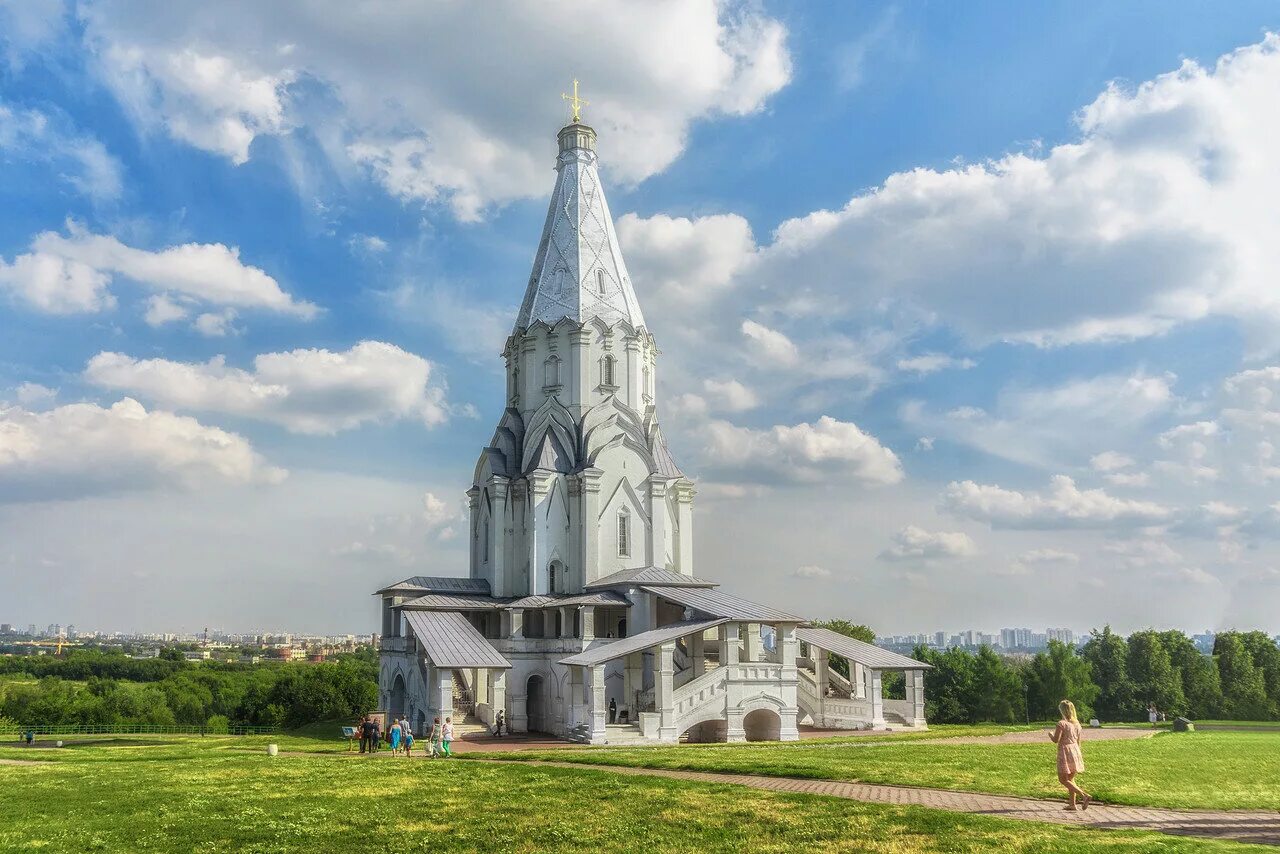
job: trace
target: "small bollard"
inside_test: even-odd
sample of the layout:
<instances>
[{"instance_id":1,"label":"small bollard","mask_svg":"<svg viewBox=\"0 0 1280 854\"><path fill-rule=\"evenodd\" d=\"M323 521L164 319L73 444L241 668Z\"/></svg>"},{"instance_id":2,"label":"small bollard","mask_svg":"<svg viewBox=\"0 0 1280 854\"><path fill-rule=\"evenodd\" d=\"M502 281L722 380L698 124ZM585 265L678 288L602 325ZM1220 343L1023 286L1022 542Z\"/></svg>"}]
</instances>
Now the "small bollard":
<instances>
[{"instance_id":1,"label":"small bollard","mask_svg":"<svg viewBox=\"0 0 1280 854\"><path fill-rule=\"evenodd\" d=\"M56 743L56 747L58 748L62 748L63 746L63 741L59 739Z\"/></svg>"},{"instance_id":2,"label":"small bollard","mask_svg":"<svg viewBox=\"0 0 1280 854\"><path fill-rule=\"evenodd\" d=\"M278 745L273 743L267 746L267 752L269 756L273 757L277 756L278 752Z\"/></svg>"}]
</instances>

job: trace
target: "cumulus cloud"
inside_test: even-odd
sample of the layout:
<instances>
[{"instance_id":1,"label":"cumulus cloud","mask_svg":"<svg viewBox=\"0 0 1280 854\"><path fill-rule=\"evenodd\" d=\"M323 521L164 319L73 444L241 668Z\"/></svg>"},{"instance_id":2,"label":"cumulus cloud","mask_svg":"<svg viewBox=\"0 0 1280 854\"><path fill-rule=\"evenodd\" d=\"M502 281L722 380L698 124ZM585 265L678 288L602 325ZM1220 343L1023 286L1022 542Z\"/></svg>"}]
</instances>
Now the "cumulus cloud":
<instances>
[{"instance_id":1,"label":"cumulus cloud","mask_svg":"<svg viewBox=\"0 0 1280 854\"><path fill-rule=\"evenodd\" d=\"M993 485L981 485L970 480L950 483L941 496L940 508L954 515L988 523L994 528L1035 529L1100 528L1122 528L1156 524L1172 520L1174 509L1152 502L1117 498L1100 489L1080 490L1070 476L1058 475L1051 479L1049 491L1042 493L1026 493Z\"/></svg>"},{"instance_id":2,"label":"cumulus cloud","mask_svg":"<svg viewBox=\"0 0 1280 854\"><path fill-rule=\"evenodd\" d=\"M341 353L317 348L262 354L255 357L252 371L227 366L222 356L201 364L155 359L136 359L121 353L102 352L88 361L84 374L85 379L98 387L128 392L175 409L225 413L272 422L296 433L332 434L373 422L412 419L433 427L449 417L442 385L430 383L433 364L386 342L365 341Z\"/></svg>"},{"instance_id":3,"label":"cumulus cloud","mask_svg":"<svg viewBox=\"0 0 1280 854\"><path fill-rule=\"evenodd\" d=\"M751 341L753 346L758 348L760 355L783 366L793 365L799 361L799 351L795 344L784 334L752 320L744 320L741 325L742 334Z\"/></svg>"},{"instance_id":4,"label":"cumulus cloud","mask_svg":"<svg viewBox=\"0 0 1280 854\"><path fill-rule=\"evenodd\" d=\"M894 484L904 477L898 457L873 436L861 430L856 424L822 416L817 422L775 426L765 430L740 427L724 421L711 421L704 428L708 444L705 450L708 461L716 467L737 472L743 477L770 477L796 481L849 480L864 484Z\"/></svg>"},{"instance_id":5,"label":"cumulus cloud","mask_svg":"<svg viewBox=\"0 0 1280 854\"><path fill-rule=\"evenodd\" d=\"M785 27L748 2L701 0L652 4L607 0L586 16L576 3L503 4L478 17L470 7L447 3L321 8L300 1L178 11L164 3L135 4L107 1L80 10L102 80L139 123L241 164L252 155L254 142L305 127L333 138L325 147L330 155L364 167L388 192L405 199L445 203L462 219L476 219L492 204L545 193L553 140L546 119L567 83L564 58L571 55L591 103L585 116L601 133L613 174L630 183L661 171L682 152L691 122L710 115L754 113L790 79ZM324 110L298 95L307 87L321 87L327 95ZM546 92L545 100L530 99L529 92Z\"/></svg>"},{"instance_id":6,"label":"cumulus cloud","mask_svg":"<svg viewBox=\"0 0 1280 854\"><path fill-rule=\"evenodd\" d=\"M219 484L277 483L285 477L285 471L267 464L243 437L166 411L149 411L132 398L125 398L108 408L84 403L64 405L41 413L15 407L0 410L0 502L43 500L165 487L196 489Z\"/></svg>"},{"instance_id":7,"label":"cumulus cloud","mask_svg":"<svg viewBox=\"0 0 1280 854\"><path fill-rule=\"evenodd\" d=\"M1151 420L1168 412L1178 400L1172 390L1172 375L1152 376L1140 371L1132 374L1112 374L1074 380L1049 388L1002 388L991 411L967 406L937 414L920 402L910 402L902 408L903 419L914 428L1016 462L1048 468L1071 464L1091 453L1100 434L1114 439L1148 437Z\"/></svg>"},{"instance_id":8,"label":"cumulus cloud","mask_svg":"<svg viewBox=\"0 0 1280 854\"><path fill-rule=\"evenodd\" d=\"M23 382L16 387L16 399L19 404L28 408L44 407L52 403L58 395L58 390L49 388L40 384L29 382Z\"/></svg>"},{"instance_id":9,"label":"cumulus cloud","mask_svg":"<svg viewBox=\"0 0 1280 854\"><path fill-rule=\"evenodd\" d=\"M788 575L798 578L807 579L820 579L832 577L832 571L816 565L803 565L794 568L788 571Z\"/></svg>"},{"instance_id":10,"label":"cumulus cloud","mask_svg":"<svg viewBox=\"0 0 1280 854\"><path fill-rule=\"evenodd\" d=\"M644 271L645 289L652 292L655 302L672 310L707 303L731 283L733 276L751 262L756 246L747 219L735 214L712 215L690 219L659 214L645 219L629 212L617 220L616 230L630 267Z\"/></svg>"},{"instance_id":11,"label":"cumulus cloud","mask_svg":"<svg viewBox=\"0 0 1280 854\"><path fill-rule=\"evenodd\" d=\"M21 160L46 164L57 173L58 177L86 196L96 201L109 201L118 198L122 190L122 167L99 140L76 132L65 119L38 110L22 108L0 102L0 151Z\"/></svg>"},{"instance_id":12,"label":"cumulus cloud","mask_svg":"<svg viewBox=\"0 0 1280 854\"><path fill-rule=\"evenodd\" d=\"M147 316L153 324L172 318L173 306L182 301L272 311L307 319L316 316L317 306L291 297L264 270L241 263L238 248L217 244L186 244L155 251L133 248L110 236L91 234L75 223L68 223L68 235L45 231L33 239L29 252L17 256L11 264L0 258L0 290L5 290L38 310L56 314L96 312L114 306L115 301L108 289L116 276L136 283L165 296L165 308L158 311L155 303L148 303Z\"/></svg>"},{"instance_id":13,"label":"cumulus cloud","mask_svg":"<svg viewBox=\"0 0 1280 854\"><path fill-rule=\"evenodd\" d=\"M944 354L934 353L927 353L898 360L897 365L898 369L904 371L921 375L926 375L949 369L967 370L975 366L977 362L967 358L958 358Z\"/></svg>"},{"instance_id":14,"label":"cumulus cloud","mask_svg":"<svg viewBox=\"0 0 1280 854\"><path fill-rule=\"evenodd\" d=\"M1025 551L1019 554L1017 558L1019 562L1036 564L1051 563L1061 563L1074 564L1080 561L1079 555L1075 553L1053 548L1042 548Z\"/></svg>"},{"instance_id":15,"label":"cumulus cloud","mask_svg":"<svg viewBox=\"0 0 1280 854\"><path fill-rule=\"evenodd\" d=\"M879 555L880 560L897 561L931 559L947 559L969 556L975 554L977 550L976 545L968 535L962 532L931 532L914 525L908 525L899 531L893 538L893 544Z\"/></svg>"}]
</instances>

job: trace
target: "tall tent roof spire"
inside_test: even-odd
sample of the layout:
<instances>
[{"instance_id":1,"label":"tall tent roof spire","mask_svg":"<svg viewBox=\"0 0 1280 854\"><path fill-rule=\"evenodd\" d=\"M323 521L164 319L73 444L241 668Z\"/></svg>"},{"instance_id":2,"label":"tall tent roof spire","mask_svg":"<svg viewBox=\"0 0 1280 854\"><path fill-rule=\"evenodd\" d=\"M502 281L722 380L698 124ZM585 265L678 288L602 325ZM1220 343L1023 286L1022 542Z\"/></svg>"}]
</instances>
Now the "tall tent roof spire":
<instances>
[{"instance_id":1,"label":"tall tent roof spire","mask_svg":"<svg viewBox=\"0 0 1280 854\"><path fill-rule=\"evenodd\" d=\"M623 320L636 329L645 323L624 262L597 168L596 133L591 127L576 121L558 131L557 177L525 297L515 323L516 332L527 328L540 320L551 325L566 317L580 323L597 317L611 326Z\"/></svg>"}]
</instances>

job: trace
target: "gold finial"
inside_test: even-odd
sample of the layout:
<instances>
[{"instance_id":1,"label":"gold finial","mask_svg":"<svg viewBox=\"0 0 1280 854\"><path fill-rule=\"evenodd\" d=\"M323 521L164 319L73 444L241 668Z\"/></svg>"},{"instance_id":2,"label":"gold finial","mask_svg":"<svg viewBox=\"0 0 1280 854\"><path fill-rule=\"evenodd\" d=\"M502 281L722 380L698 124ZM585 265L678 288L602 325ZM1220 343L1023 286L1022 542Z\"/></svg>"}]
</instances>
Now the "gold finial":
<instances>
[{"instance_id":1,"label":"gold finial","mask_svg":"<svg viewBox=\"0 0 1280 854\"><path fill-rule=\"evenodd\" d=\"M572 96L562 93L562 99L568 101L573 111L572 122L576 123L580 122L580 107L590 104L587 100L579 97L578 91L579 81L575 78L573 81L573 92Z\"/></svg>"}]
</instances>

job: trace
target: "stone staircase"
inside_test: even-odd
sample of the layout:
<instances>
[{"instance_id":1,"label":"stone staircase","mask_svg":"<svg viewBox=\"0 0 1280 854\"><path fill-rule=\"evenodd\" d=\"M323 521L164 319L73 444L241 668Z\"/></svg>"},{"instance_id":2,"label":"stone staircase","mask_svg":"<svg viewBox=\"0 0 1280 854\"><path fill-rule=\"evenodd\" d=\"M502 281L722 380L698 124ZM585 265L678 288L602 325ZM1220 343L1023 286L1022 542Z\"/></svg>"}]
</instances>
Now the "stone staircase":
<instances>
[{"instance_id":1,"label":"stone staircase","mask_svg":"<svg viewBox=\"0 0 1280 854\"><path fill-rule=\"evenodd\" d=\"M652 744L653 740L645 739L641 734L639 723L634 724L606 724L606 743L613 746L640 744Z\"/></svg>"}]
</instances>

